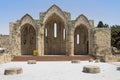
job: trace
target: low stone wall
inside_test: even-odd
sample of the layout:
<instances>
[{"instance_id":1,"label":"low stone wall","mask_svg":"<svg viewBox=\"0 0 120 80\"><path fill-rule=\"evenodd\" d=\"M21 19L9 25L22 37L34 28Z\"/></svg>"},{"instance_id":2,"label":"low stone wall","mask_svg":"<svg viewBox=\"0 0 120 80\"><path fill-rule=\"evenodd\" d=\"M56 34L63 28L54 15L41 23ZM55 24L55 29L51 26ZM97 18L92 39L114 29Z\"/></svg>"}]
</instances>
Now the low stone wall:
<instances>
[{"instance_id":1,"label":"low stone wall","mask_svg":"<svg viewBox=\"0 0 120 80\"><path fill-rule=\"evenodd\" d=\"M120 62L120 55L106 55L105 58L105 62Z\"/></svg>"},{"instance_id":2,"label":"low stone wall","mask_svg":"<svg viewBox=\"0 0 120 80\"><path fill-rule=\"evenodd\" d=\"M0 53L0 64L6 63L11 61L11 55L8 53Z\"/></svg>"},{"instance_id":3,"label":"low stone wall","mask_svg":"<svg viewBox=\"0 0 120 80\"><path fill-rule=\"evenodd\" d=\"M4 35L0 34L0 47L4 48L8 48L9 46L9 35Z\"/></svg>"}]
</instances>

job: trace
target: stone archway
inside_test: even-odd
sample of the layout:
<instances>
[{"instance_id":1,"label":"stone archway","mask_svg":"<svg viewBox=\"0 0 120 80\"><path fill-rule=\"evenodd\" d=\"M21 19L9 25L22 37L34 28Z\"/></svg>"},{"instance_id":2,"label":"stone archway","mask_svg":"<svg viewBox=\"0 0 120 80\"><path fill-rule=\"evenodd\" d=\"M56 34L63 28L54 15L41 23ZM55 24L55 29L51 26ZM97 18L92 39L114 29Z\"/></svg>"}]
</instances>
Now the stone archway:
<instances>
[{"instance_id":1,"label":"stone archway","mask_svg":"<svg viewBox=\"0 0 120 80\"><path fill-rule=\"evenodd\" d=\"M44 54L47 55L66 55L66 36L65 29L65 25L63 21L58 15L54 13L55 14L53 14L49 17L45 23L44 33L45 31L44 35L45 33L44 38Z\"/></svg>"},{"instance_id":2,"label":"stone archway","mask_svg":"<svg viewBox=\"0 0 120 80\"><path fill-rule=\"evenodd\" d=\"M74 32L74 54L77 55L87 55L89 52L89 44L88 35L88 31L87 27L83 25L78 25L80 26L77 26Z\"/></svg>"},{"instance_id":3,"label":"stone archway","mask_svg":"<svg viewBox=\"0 0 120 80\"><path fill-rule=\"evenodd\" d=\"M26 24L22 26L21 33L21 55L33 55L33 50L37 49L36 48L36 34L35 30L32 25L28 24Z\"/></svg>"}]
</instances>

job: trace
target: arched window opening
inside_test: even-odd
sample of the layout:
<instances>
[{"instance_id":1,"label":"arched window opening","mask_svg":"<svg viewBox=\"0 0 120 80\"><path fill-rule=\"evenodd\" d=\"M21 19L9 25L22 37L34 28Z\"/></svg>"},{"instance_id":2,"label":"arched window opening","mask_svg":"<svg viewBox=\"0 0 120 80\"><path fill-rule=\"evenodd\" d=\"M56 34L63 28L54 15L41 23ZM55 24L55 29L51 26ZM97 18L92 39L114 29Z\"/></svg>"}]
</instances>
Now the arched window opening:
<instances>
[{"instance_id":1,"label":"arched window opening","mask_svg":"<svg viewBox=\"0 0 120 80\"><path fill-rule=\"evenodd\" d=\"M29 24L26 24L22 26L21 33L21 55L32 55L34 50L36 49L36 32L33 26Z\"/></svg>"},{"instance_id":2,"label":"arched window opening","mask_svg":"<svg viewBox=\"0 0 120 80\"><path fill-rule=\"evenodd\" d=\"M79 34L77 34L77 44L81 43L80 42L79 38Z\"/></svg>"},{"instance_id":3,"label":"arched window opening","mask_svg":"<svg viewBox=\"0 0 120 80\"><path fill-rule=\"evenodd\" d=\"M46 27L45 29L45 37L47 37L48 36L47 29Z\"/></svg>"},{"instance_id":4,"label":"arched window opening","mask_svg":"<svg viewBox=\"0 0 120 80\"><path fill-rule=\"evenodd\" d=\"M54 38L58 37L57 36L57 25L58 24L54 23Z\"/></svg>"},{"instance_id":5,"label":"arched window opening","mask_svg":"<svg viewBox=\"0 0 120 80\"><path fill-rule=\"evenodd\" d=\"M66 38L66 31L67 30L63 29L63 40L67 39Z\"/></svg>"}]
</instances>

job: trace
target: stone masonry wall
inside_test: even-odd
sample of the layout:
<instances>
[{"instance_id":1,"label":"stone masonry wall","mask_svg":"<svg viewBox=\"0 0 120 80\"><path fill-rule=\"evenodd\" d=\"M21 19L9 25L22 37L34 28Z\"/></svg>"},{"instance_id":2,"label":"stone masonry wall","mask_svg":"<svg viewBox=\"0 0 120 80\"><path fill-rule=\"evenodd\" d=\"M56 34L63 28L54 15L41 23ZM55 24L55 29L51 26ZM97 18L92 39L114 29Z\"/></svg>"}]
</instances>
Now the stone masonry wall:
<instances>
[{"instance_id":1,"label":"stone masonry wall","mask_svg":"<svg viewBox=\"0 0 120 80\"><path fill-rule=\"evenodd\" d=\"M8 48L9 46L9 35L4 35L0 34L0 47L3 48Z\"/></svg>"},{"instance_id":2,"label":"stone masonry wall","mask_svg":"<svg viewBox=\"0 0 120 80\"><path fill-rule=\"evenodd\" d=\"M21 45L19 44L20 42L19 43L20 39L19 41L20 34L18 34L19 31L18 30L19 28L17 24L15 23L11 23L9 24L10 26L10 44L9 49L10 51L9 52L13 55L19 55L20 51L21 51L19 46Z\"/></svg>"},{"instance_id":3,"label":"stone masonry wall","mask_svg":"<svg viewBox=\"0 0 120 80\"><path fill-rule=\"evenodd\" d=\"M95 45L96 54L97 56L101 56L110 55L111 53L111 30L108 28L95 28L94 31L94 38L95 38L94 42L95 40L94 44L95 42L94 47Z\"/></svg>"},{"instance_id":4,"label":"stone masonry wall","mask_svg":"<svg viewBox=\"0 0 120 80\"><path fill-rule=\"evenodd\" d=\"M51 7L45 12L40 13L40 19L38 20L33 19L29 14L24 15L21 19L14 23L10 23L10 53L12 53L12 55L17 56L21 55L21 50L22 52L21 45L21 39L22 33L21 35L21 30L25 24L30 24L36 31L36 47L40 56L45 55L43 54L47 52L47 49L45 52L45 48L46 50L48 46L49 46L48 50L52 50L49 48L52 48L54 52L55 51L63 51L63 53L72 56L74 55L74 32L77 27L81 25L83 25L87 28L88 34L86 40L88 39L88 41L86 41L86 43L88 46L86 53L88 53L92 55L103 56L106 54L110 54L111 52L111 30L107 28L94 28L94 21L92 20L88 20L83 14L77 17L76 20L71 20L71 14L68 12L63 11L58 7L55 5L54 5ZM44 41L48 42L44 39L45 33L45 28L49 26L48 24L49 22L50 26L53 26L53 23L54 23L57 22L58 26L60 26L64 27L66 30L66 43L60 42L60 44L56 43L56 44L53 44L52 45L52 41L56 42L54 41L56 40L49 41L51 44L49 45L46 46ZM51 31L51 34L50 39L52 35L53 37L53 28L48 29L49 36ZM58 47L56 49L56 45L57 44L59 45L61 45L61 43L65 46L60 46L64 48L64 50L63 50ZM62 36L63 32L63 28L62 29L57 32L60 32ZM61 38L58 40L62 40L62 38ZM51 22L52 21L53 21L55 22ZM59 34L58 35L59 37Z\"/></svg>"}]
</instances>

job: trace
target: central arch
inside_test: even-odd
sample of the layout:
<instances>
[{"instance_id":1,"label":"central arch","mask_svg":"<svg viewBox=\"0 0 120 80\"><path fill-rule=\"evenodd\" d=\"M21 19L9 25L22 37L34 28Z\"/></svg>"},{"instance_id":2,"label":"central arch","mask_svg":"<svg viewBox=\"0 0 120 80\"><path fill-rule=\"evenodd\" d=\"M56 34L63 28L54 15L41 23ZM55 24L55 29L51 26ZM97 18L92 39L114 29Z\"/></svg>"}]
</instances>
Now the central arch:
<instances>
[{"instance_id":1,"label":"central arch","mask_svg":"<svg viewBox=\"0 0 120 80\"><path fill-rule=\"evenodd\" d=\"M45 28L44 33L45 31L44 35L45 33L44 38L44 54L47 55L65 55L66 53L66 41L65 34L66 36L65 29L65 23L64 22L57 14L53 13L50 17L48 17L47 21L45 22L45 26L44 30Z\"/></svg>"},{"instance_id":2,"label":"central arch","mask_svg":"<svg viewBox=\"0 0 120 80\"><path fill-rule=\"evenodd\" d=\"M33 55L33 52L36 48L36 34L35 30L33 26L29 24L26 24L22 26L21 33L21 54L24 55Z\"/></svg>"},{"instance_id":3,"label":"central arch","mask_svg":"<svg viewBox=\"0 0 120 80\"><path fill-rule=\"evenodd\" d=\"M89 50L89 46L88 48L89 44L88 35L88 30L86 26L84 25L80 25L76 27L74 33L74 54L77 55L86 55L90 52L88 52Z\"/></svg>"}]
</instances>

